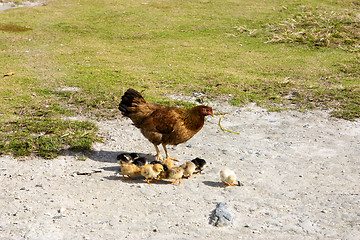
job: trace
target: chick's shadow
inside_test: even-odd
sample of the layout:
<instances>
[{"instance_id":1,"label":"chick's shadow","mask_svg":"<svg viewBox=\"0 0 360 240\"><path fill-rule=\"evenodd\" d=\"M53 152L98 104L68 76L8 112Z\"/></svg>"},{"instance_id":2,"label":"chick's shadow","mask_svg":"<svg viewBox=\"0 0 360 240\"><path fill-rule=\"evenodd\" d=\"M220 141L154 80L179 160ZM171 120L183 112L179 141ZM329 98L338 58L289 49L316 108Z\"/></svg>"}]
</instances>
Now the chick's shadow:
<instances>
[{"instance_id":1,"label":"chick's shadow","mask_svg":"<svg viewBox=\"0 0 360 240\"><path fill-rule=\"evenodd\" d=\"M118 174L104 177L105 179L110 180L117 181L121 181L125 183L134 184L144 184L148 185L145 179L146 178L140 177L134 177L134 179L130 179L126 177L126 181L123 180L121 172ZM155 182L151 183L152 184L168 185L172 185L171 184L172 181L168 181L160 179Z\"/></svg>"},{"instance_id":2,"label":"chick's shadow","mask_svg":"<svg viewBox=\"0 0 360 240\"><path fill-rule=\"evenodd\" d=\"M212 187L216 187L223 188L227 186L222 183L223 182L214 181L203 181L204 185L206 185Z\"/></svg>"}]
</instances>

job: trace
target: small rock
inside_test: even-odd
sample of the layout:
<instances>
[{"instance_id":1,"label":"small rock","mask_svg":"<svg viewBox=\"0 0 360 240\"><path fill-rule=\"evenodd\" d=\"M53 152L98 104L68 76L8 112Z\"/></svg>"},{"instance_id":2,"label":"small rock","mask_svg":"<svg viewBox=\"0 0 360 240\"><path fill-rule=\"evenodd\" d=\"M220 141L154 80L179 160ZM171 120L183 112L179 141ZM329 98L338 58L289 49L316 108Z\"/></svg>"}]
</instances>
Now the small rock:
<instances>
[{"instance_id":1,"label":"small rock","mask_svg":"<svg viewBox=\"0 0 360 240\"><path fill-rule=\"evenodd\" d=\"M230 226L231 225L232 217L224 203L220 202L221 203L218 203L215 210L213 210L210 216L210 224L211 224L218 227L226 226Z\"/></svg>"},{"instance_id":2,"label":"small rock","mask_svg":"<svg viewBox=\"0 0 360 240\"><path fill-rule=\"evenodd\" d=\"M62 213L66 211L66 208L65 207L61 207L58 211L58 213Z\"/></svg>"}]
</instances>

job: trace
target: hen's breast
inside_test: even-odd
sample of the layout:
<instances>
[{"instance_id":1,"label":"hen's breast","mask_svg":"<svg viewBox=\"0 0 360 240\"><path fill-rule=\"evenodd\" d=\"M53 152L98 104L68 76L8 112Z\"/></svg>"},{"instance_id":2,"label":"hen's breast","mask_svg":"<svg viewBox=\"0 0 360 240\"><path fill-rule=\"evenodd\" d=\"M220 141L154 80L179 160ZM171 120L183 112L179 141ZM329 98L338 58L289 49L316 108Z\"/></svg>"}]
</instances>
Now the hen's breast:
<instances>
[{"instance_id":1,"label":"hen's breast","mask_svg":"<svg viewBox=\"0 0 360 240\"><path fill-rule=\"evenodd\" d=\"M203 122L199 122L198 119L191 119L187 118L183 119L181 117L174 127L173 131L167 136L164 136L164 143L166 144L175 145L186 142L187 141L193 137L196 133L200 131L203 125Z\"/></svg>"}]
</instances>

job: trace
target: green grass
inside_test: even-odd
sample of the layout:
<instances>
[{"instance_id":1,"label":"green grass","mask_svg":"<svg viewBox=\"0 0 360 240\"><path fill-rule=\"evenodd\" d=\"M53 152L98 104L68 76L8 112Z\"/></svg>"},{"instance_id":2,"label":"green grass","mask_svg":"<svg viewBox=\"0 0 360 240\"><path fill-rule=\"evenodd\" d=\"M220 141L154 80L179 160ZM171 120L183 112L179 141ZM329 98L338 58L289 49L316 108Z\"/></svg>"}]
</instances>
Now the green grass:
<instances>
[{"instance_id":1,"label":"green grass","mask_svg":"<svg viewBox=\"0 0 360 240\"><path fill-rule=\"evenodd\" d=\"M334 0L311 1L289 0L267 1L263 0L247 1L238 0L216 1L205 0L185 1L156 0L144 1L117 1L113 0L75 1L48 1L46 6L13 9L0 12L0 110L1 132L0 153L12 153L18 156L34 154L49 158L56 156L64 149L70 148L83 150L90 149L92 142L98 140L95 126L85 130L81 121L65 121L63 117L85 116L94 121L101 119L112 119L119 116L117 106L124 91L129 87L143 91L149 100L169 105L193 106L190 104L169 99L166 95L180 93L189 95L195 92L202 92L210 99L221 99L232 94L231 103L239 106L254 102L273 111L292 109L303 111L314 108L331 109L334 116L352 120L360 117L359 85L360 67L359 12L360 6L356 1ZM81 138L75 138L72 132L88 132ZM55 131L49 122L64 126ZM66 89L76 87L76 91ZM39 134L35 128L42 129Z\"/></svg>"},{"instance_id":2,"label":"green grass","mask_svg":"<svg viewBox=\"0 0 360 240\"><path fill-rule=\"evenodd\" d=\"M16 156L22 156L34 153L44 158L52 158L58 156L60 153L61 149L67 148L74 151L84 151L89 150L93 142L102 140L94 134L97 130L96 124L86 121L78 121L64 120L40 117L36 117L31 119L27 118L23 118L20 120L6 123L0 126L0 149L2 154L9 154L10 153Z\"/></svg>"}]
</instances>

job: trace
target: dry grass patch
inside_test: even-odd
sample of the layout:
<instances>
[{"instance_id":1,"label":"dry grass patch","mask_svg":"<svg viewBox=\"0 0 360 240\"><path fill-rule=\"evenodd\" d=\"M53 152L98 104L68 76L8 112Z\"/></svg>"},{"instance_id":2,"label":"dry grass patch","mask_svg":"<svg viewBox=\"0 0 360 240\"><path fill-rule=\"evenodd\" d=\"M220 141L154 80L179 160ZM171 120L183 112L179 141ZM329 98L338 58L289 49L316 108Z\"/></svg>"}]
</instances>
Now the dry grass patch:
<instances>
[{"instance_id":1,"label":"dry grass patch","mask_svg":"<svg viewBox=\"0 0 360 240\"><path fill-rule=\"evenodd\" d=\"M293 43L300 43L318 47L336 47L351 51L360 51L360 8L337 10L330 10L318 8L304 7L305 6L299 8L298 13L292 15L288 18L277 24L270 24L268 26L270 38L267 42Z\"/></svg>"}]
</instances>

